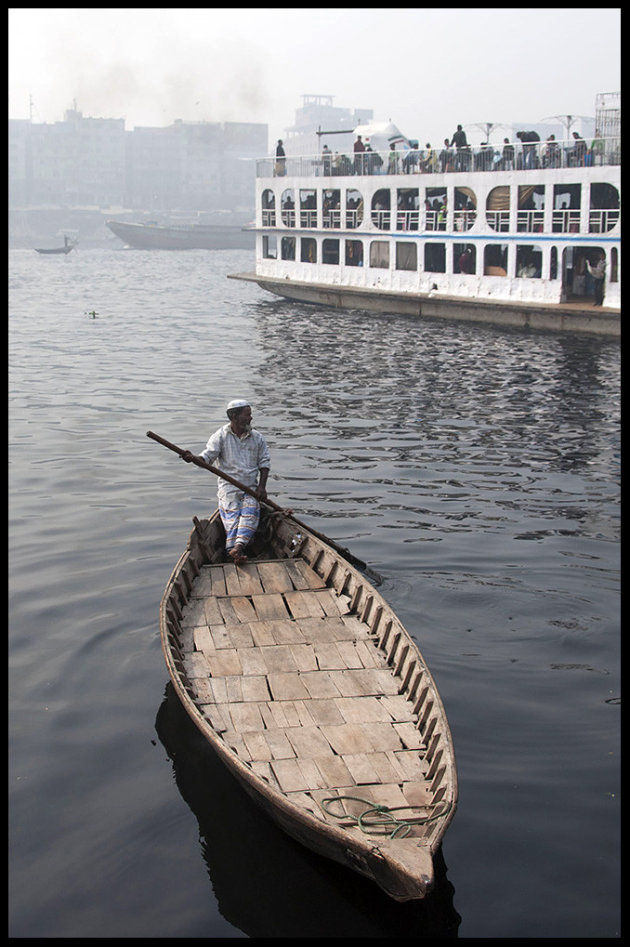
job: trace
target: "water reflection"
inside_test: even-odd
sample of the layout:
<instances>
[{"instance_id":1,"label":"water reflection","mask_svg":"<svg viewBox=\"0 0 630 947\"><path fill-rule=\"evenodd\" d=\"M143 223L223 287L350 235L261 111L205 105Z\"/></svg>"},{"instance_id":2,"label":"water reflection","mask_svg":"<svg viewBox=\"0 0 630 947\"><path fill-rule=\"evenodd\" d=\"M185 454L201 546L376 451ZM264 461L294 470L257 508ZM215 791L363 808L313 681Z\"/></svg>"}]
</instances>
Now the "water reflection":
<instances>
[{"instance_id":1,"label":"water reflection","mask_svg":"<svg viewBox=\"0 0 630 947\"><path fill-rule=\"evenodd\" d=\"M198 821L202 852L222 917L250 937L456 937L461 919L453 905L454 890L446 876L446 867L440 853L436 861L436 889L424 902L396 904L368 880L304 848L284 834L261 812L238 785L188 717L169 682L156 719L156 731L172 762L177 787Z\"/></svg>"},{"instance_id":2,"label":"water reflection","mask_svg":"<svg viewBox=\"0 0 630 947\"><path fill-rule=\"evenodd\" d=\"M349 541L368 541L379 518L387 529L417 530L423 539L484 530L508 540L591 528L592 503L618 502L618 488L611 476L619 450L619 389L617 344L610 340L456 323L433 322L354 311L341 311L271 300L254 304L261 358L252 380L275 456L281 458L271 475L285 481L276 489L289 492L287 503L317 516L338 516Z\"/></svg>"},{"instance_id":3,"label":"water reflection","mask_svg":"<svg viewBox=\"0 0 630 947\"><path fill-rule=\"evenodd\" d=\"M401 449L410 450L427 438L443 438L445 451L459 450L464 461L472 450L521 466L525 454L539 464L548 464L560 471L576 471L596 462L601 452L608 452L615 435L619 398L613 367L618 356L617 344L612 340L456 323L435 322L356 311L343 311L271 300L254 305L262 357L258 387L261 397L275 390L279 419L291 427L290 439L300 438L293 425L305 427L306 442L322 434L322 419L329 419L328 450L349 439L359 443L368 441L377 458L384 424L388 434L406 440Z\"/></svg>"}]
</instances>

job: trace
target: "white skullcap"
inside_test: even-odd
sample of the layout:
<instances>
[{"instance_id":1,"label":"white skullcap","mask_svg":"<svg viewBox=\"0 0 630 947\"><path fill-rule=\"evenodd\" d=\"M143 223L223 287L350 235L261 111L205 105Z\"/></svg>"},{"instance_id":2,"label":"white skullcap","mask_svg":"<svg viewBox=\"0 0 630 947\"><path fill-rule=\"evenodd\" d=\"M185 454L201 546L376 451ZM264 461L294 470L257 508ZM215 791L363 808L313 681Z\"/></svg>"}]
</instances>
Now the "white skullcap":
<instances>
[{"instance_id":1,"label":"white skullcap","mask_svg":"<svg viewBox=\"0 0 630 947\"><path fill-rule=\"evenodd\" d=\"M250 406L250 403L246 400L241 399L237 399L229 402L227 406L227 410L246 407Z\"/></svg>"}]
</instances>

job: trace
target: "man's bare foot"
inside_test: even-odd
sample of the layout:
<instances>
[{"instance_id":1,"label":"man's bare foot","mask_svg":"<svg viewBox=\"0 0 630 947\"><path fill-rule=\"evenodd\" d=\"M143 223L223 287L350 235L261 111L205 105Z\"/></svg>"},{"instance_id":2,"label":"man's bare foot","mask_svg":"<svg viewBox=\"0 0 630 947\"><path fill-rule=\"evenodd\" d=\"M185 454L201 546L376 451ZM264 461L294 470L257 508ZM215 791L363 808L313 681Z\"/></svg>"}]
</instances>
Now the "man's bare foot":
<instances>
[{"instance_id":1,"label":"man's bare foot","mask_svg":"<svg viewBox=\"0 0 630 947\"><path fill-rule=\"evenodd\" d=\"M241 547L237 546L230 550L229 549L228 555L234 562L237 565L246 563L248 560Z\"/></svg>"}]
</instances>

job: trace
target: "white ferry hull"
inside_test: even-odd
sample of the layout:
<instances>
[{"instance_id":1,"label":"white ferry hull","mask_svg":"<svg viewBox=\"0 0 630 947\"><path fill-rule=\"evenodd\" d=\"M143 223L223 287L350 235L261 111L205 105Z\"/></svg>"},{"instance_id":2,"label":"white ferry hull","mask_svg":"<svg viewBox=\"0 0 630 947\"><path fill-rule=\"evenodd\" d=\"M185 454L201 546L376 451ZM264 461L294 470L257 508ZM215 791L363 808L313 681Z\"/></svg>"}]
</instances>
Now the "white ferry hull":
<instances>
[{"instance_id":1,"label":"white ferry hull","mask_svg":"<svg viewBox=\"0 0 630 947\"><path fill-rule=\"evenodd\" d=\"M620 335L620 319L618 311L606 308L582 307L573 303L557 304L466 298L381 290L281 280L243 273L229 274L229 278L257 283L260 287L268 292L292 301L342 309L357 309L388 314L432 318L455 319L464 321L556 331L571 331L616 337Z\"/></svg>"}]
</instances>

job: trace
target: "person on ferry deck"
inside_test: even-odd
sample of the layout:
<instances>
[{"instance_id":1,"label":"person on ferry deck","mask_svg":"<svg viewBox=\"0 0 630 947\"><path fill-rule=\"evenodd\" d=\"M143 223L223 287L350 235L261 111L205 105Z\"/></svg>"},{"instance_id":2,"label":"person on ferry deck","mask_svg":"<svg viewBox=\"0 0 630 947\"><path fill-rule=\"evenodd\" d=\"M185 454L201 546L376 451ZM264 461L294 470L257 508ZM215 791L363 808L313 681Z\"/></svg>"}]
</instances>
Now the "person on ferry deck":
<instances>
[{"instance_id":1,"label":"person on ferry deck","mask_svg":"<svg viewBox=\"0 0 630 947\"><path fill-rule=\"evenodd\" d=\"M365 170L368 175L380 173L379 170L383 163L381 156L372 150L371 145L367 142L365 149L364 158L365 166Z\"/></svg>"},{"instance_id":2,"label":"person on ferry deck","mask_svg":"<svg viewBox=\"0 0 630 947\"><path fill-rule=\"evenodd\" d=\"M585 164L587 149L586 142L575 130L572 134L575 141L575 146L573 154L574 156L574 165L578 167L583 167Z\"/></svg>"},{"instance_id":3,"label":"person on ferry deck","mask_svg":"<svg viewBox=\"0 0 630 947\"><path fill-rule=\"evenodd\" d=\"M466 135L462 127L459 123L450 143L451 147L455 144L456 152L456 170L469 170L468 163L469 153Z\"/></svg>"},{"instance_id":4,"label":"person on ferry deck","mask_svg":"<svg viewBox=\"0 0 630 947\"><path fill-rule=\"evenodd\" d=\"M492 170L494 157L494 151L492 145L487 141L481 143L480 150L478 154L475 170L488 171Z\"/></svg>"},{"instance_id":5,"label":"person on ferry deck","mask_svg":"<svg viewBox=\"0 0 630 947\"><path fill-rule=\"evenodd\" d=\"M407 151L403 159L403 173L410 174L415 172L418 162L419 157L418 146L418 142L416 141L411 142L411 147L409 151Z\"/></svg>"},{"instance_id":6,"label":"person on ferry deck","mask_svg":"<svg viewBox=\"0 0 630 947\"><path fill-rule=\"evenodd\" d=\"M237 565L247 561L245 550L254 537L260 517L259 501L267 498L266 486L270 468L270 453L263 435L251 427L252 409L247 400L237 399L229 402L227 406L228 423L217 430L211 436L199 458L212 465L216 461L221 470L255 492L254 497L222 478L218 478L218 493L219 511L226 535L226 553ZM181 456L188 464L196 458L192 451L184 451Z\"/></svg>"},{"instance_id":7,"label":"person on ferry deck","mask_svg":"<svg viewBox=\"0 0 630 947\"><path fill-rule=\"evenodd\" d=\"M323 167L323 172L325 176L331 175L332 165L332 153L329 148L327 144L325 144L322 149Z\"/></svg>"},{"instance_id":8,"label":"person on ferry deck","mask_svg":"<svg viewBox=\"0 0 630 947\"><path fill-rule=\"evenodd\" d=\"M602 137L601 137L599 129L596 129L595 136L592 142L591 146L592 164L601 166L603 164L603 160L605 148L605 143Z\"/></svg>"},{"instance_id":9,"label":"person on ferry deck","mask_svg":"<svg viewBox=\"0 0 630 947\"><path fill-rule=\"evenodd\" d=\"M511 171L514 170L514 160L515 152L514 145L510 143L509 138L504 138L504 145L502 153L503 169Z\"/></svg>"},{"instance_id":10,"label":"person on ferry deck","mask_svg":"<svg viewBox=\"0 0 630 947\"><path fill-rule=\"evenodd\" d=\"M437 172L438 162L437 154L429 142L427 142L425 156L423 166L424 173L432 173Z\"/></svg>"},{"instance_id":11,"label":"person on ferry deck","mask_svg":"<svg viewBox=\"0 0 630 947\"><path fill-rule=\"evenodd\" d=\"M602 253L595 261L593 266L587 258L586 262L588 270L594 281L594 305L603 306L606 263L605 254Z\"/></svg>"},{"instance_id":12,"label":"person on ferry deck","mask_svg":"<svg viewBox=\"0 0 630 947\"><path fill-rule=\"evenodd\" d=\"M442 173L453 170L453 155L450 144L449 139L445 137L444 142L444 146L440 154L440 169Z\"/></svg>"},{"instance_id":13,"label":"person on ferry deck","mask_svg":"<svg viewBox=\"0 0 630 947\"><path fill-rule=\"evenodd\" d=\"M286 172L286 158L282 140L278 140L276 150L275 174L278 176L284 176Z\"/></svg>"},{"instance_id":14,"label":"person on ferry deck","mask_svg":"<svg viewBox=\"0 0 630 947\"><path fill-rule=\"evenodd\" d=\"M390 150L388 158L388 163L387 174L394 174L398 173L398 159L395 144L392 144Z\"/></svg>"},{"instance_id":15,"label":"person on ferry deck","mask_svg":"<svg viewBox=\"0 0 630 947\"><path fill-rule=\"evenodd\" d=\"M540 137L538 133L533 131L517 131L516 136L523 143L523 169L535 169L537 166L537 146L529 143L536 142L540 142Z\"/></svg>"},{"instance_id":16,"label":"person on ferry deck","mask_svg":"<svg viewBox=\"0 0 630 947\"><path fill-rule=\"evenodd\" d=\"M354 174L363 174L363 162L365 147L361 135L358 135L353 147L354 153Z\"/></svg>"},{"instance_id":17,"label":"person on ferry deck","mask_svg":"<svg viewBox=\"0 0 630 947\"><path fill-rule=\"evenodd\" d=\"M469 275L474 273L473 257L470 248L468 248L459 256L459 268L461 273Z\"/></svg>"},{"instance_id":18,"label":"person on ferry deck","mask_svg":"<svg viewBox=\"0 0 630 947\"><path fill-rule=\"evenodd\" d=\"M544 167L556 168L560 166L560 148L554 134L550 134L546 142L545 150L543 158L543 163Z\"/></svg>"}]
</instances>

